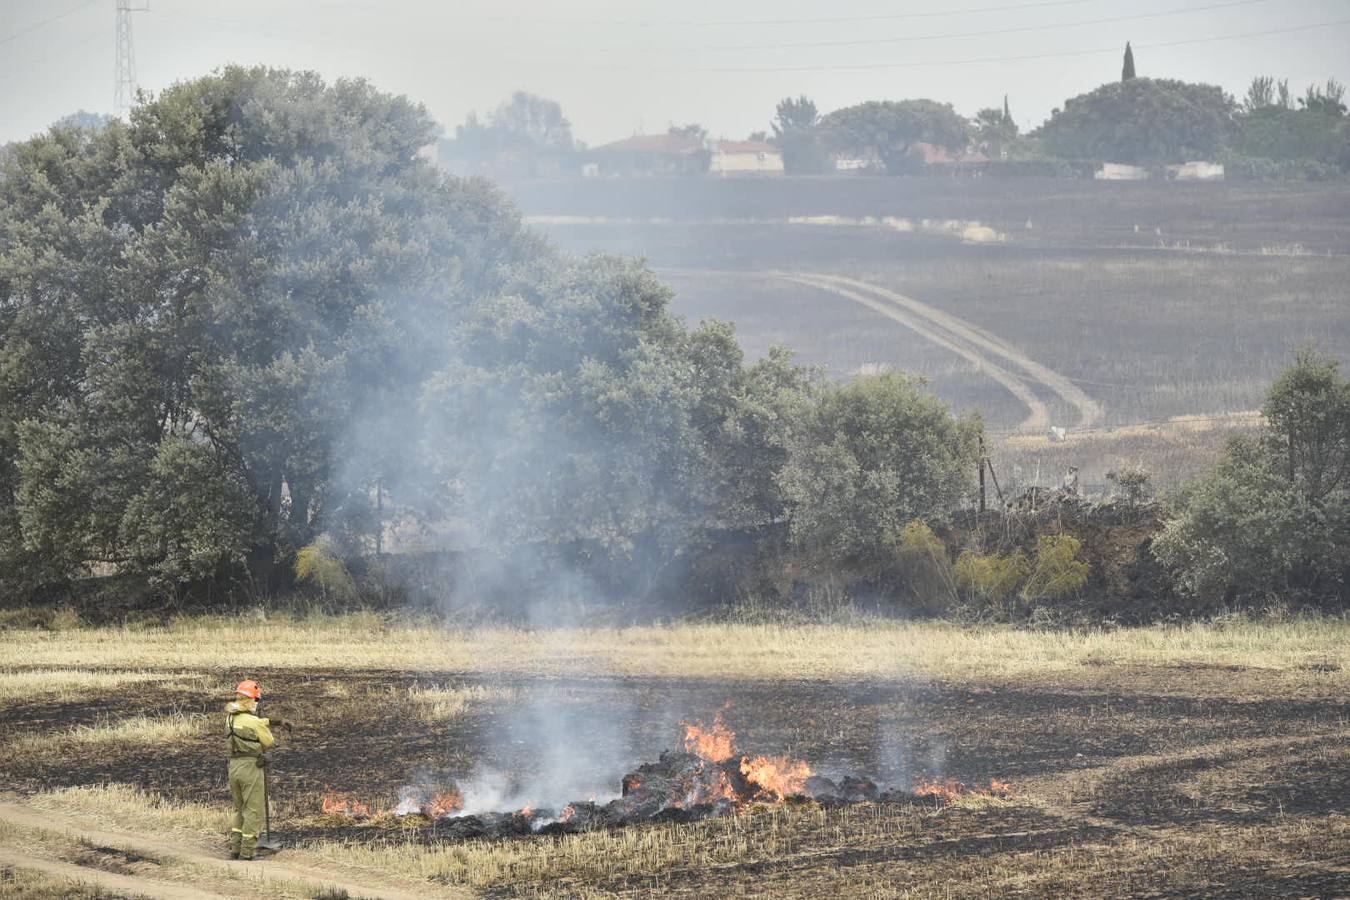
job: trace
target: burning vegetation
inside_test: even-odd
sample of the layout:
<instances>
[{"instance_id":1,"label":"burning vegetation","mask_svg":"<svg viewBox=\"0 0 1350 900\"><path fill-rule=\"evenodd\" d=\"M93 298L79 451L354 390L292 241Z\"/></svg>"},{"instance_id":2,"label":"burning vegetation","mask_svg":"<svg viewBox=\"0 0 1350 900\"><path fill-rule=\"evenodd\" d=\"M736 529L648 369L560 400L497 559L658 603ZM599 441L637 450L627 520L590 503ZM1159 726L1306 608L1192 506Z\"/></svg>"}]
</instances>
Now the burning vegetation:
<instances>
[{"instance_id":1,"label":"burning vegetation","mask_svg":"<svg viewBox=\"0 0 1350 900\"><path fill-rule=\"evenodd\" d=\"M459 789L405 787L395 808L372 814L371 807L337 791L325 792L322 813L355 821L390 821L414 816L422 818L440 836L460 838L564 833L621 826L646 821L685 822L740 813L752 807L807 801L827 805L869 802L927 802L951 803L967 799L1005 799L1011 796L1010 784L993 779L988 788L972 788L954 780L922 781L909 790L884 790L871 778L851 773L834 778L820 774L808 762L787 756L747 755L737 751L735 732L727 726L723 712L717 712L710 725L684 722L683 749L666 750L656 761L645 763L621 777L620 796L607 802L575 801L558 810L527 805L518 810L464 814L465 796Z\"/></svg>"}]
</instances>

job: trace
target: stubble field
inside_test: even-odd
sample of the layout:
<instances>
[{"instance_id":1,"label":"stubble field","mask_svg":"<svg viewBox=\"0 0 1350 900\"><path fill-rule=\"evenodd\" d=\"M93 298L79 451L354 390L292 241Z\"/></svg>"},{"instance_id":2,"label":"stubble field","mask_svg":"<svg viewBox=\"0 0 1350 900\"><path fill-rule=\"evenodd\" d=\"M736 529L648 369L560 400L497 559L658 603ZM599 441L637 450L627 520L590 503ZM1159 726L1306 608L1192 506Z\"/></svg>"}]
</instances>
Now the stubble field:
<instances>
[{"instance_id":1,"label":"stubble field","mask_svg":"<svg viewBox=\"0 0 1350 900\"><path fill-rule=\"evenodd\" d=\"M1078 465L1085 483L1102 488L1107 470L1142 463L1162 487L1177 487L1214 460L1228 434L1255 426L1252 417L1271 381L1303 345L1350 360L1350 324L1344 287L1350 278L1350 190L1344 185L1126 184L1020 179L826 179L545 182L516 189L525 215L567 249L606 249L643 255L676 290L673 308L691 321L712 317L732 321L751 357L781 343L836 378L887 366L919 373L954 407L980 411L993 434L1018 440L996 445L994 455L1013 487L1057 483L1068 465ZM1098 407L1093 417L1043 377L996 351L925 329L930 320L901 314L890 294L919 302L1059 376ZM1085 438L1071 448L1044 441L1049 424ZM825 278L857 282L847 291Z\"/></svg>"},{"instance_id":2,"label":"stubble field","mask_svg":"<svg viewBox=\"0 0 1350 900\"><path fill-rule=\"evenodd\" d=\"M60 896L75 883L96 884L106 874L132 877L151 896L467 896L1337 896L1350 890L1350 777L1349 624L1328 619L1069 632L886 623L811 626L697 625L616 630L473 631L350 616L249 622L259 639L245 648L220 640L239 620L195 619L155 627L14 629L1 633L0 714L7 735L0 747L10 793L0 799L7 877L0 889L18 896ZM389 815L409 782L458 787L470 802L498 789L503 809L615 796L623 773L680 743L683 721L708 721L720 708L745 753L789 754L823 772L858 771L901 791L926 783L1008 781L1008 795L897 799L830 806L807 802L752 804L735 815L689 823L673 820L567 834L469 839L421 817ZM219 712L235 680L247 674L263 682L267 711L299 723L272 755L273 816L290 848L250 869L223 859L227 798ZM370 819L323 813L325 795L371 807Z\"/></svg>"}]
</instances>

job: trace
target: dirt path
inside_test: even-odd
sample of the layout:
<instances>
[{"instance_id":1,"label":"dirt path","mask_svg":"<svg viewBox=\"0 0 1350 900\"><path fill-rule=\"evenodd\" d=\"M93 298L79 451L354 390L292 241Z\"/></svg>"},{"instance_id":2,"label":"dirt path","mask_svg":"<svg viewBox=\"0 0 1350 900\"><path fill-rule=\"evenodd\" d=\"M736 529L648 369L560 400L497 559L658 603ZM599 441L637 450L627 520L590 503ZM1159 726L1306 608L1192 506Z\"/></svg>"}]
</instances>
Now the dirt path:
<instances>
[{"instance_id":1,"label":"dirt path","mask_svg":"<svg viewBox=\"0 0 1350 900\"><path fill-rule=\"evenodd\" d=\"M60 831L97 845L129 849L153 857L172 857L219 873L222 879L230 879L219 895L170 883L114 874L96 869L33 858L11 848L0 849L3 858L16 857L14 865L59 874L52 867L60 867L60 874L102 884L105 878L125 879L134 885L128 889L119 880L117 890L175 899L238 895L239 883L306 882L322 888L348 892L352 897L376 897L388 900L416 900L427 897L465 898L473 896L470 892L422 885L349 874L326 862L310 858L294 850L257 862L234 861L193 844L160 837L151 837L107 827L92 827L80 819L24 805L11 799L0 800L0 821L22 828L37 828Z\"/></svg>"},{"instance_id":2,"label":"dirt path","mask_svg":"<svg viewBox=\"0 0 1350 900\"><path fill-rule=\"evenodd\" d=\"M914 330L922 336L972 361L1026 404L1030 412L1020 427L1028 431L1043 431L1050 423L1045 408L1024 379L999 366L987 357L991 354L1011 363L1032 379L1046 386L1076 410L1079 418L1075 428L1089 428L1102 418L1102 407L1069 379L1041 364L998 337L948 313L885 288L852 278L821 273L776 271L771 274L778 278L822 289L862 304ZM916 318L922 322L922 329L913 323ZM1020 385L1016 390L1010 385L1010 381Z\"/></svg>"},{"instance_id":3,"label":"dirt path","mask_svg":"<svg viewBox=\"0 0 1350 900\"><path fill-rule=\"evenodd\" d=\"M1024 380L991 360L985 355L955 339L945 331L929 325L927 320L917 315L910 315L882 299L869 295L871 291L857 290L840 284L830 277L804 274L774 273L779 278L832 293L860 304L904 326L927 340L968 360L984 373L1004 387L1028 408L1029 414L1019 427L1025 430L1044 431L1050 424L1049 414L1044 404Z\"/></svg>"},{"instance_id":4,"label":"dirt path","mask_svg":"<svg viewBox=\"0 0 1350 900\"><path fill-rule=\"evenodd\" d=\"M183 885L109 872L65 862L56 861L28 855L12 848L0 848L0 867L29 870L53 877L73 879L96 886L102 890L121 895L147 896L161 900L217 900L230 895L221 893L211 893Z\"/></svg>"}]
</instances>

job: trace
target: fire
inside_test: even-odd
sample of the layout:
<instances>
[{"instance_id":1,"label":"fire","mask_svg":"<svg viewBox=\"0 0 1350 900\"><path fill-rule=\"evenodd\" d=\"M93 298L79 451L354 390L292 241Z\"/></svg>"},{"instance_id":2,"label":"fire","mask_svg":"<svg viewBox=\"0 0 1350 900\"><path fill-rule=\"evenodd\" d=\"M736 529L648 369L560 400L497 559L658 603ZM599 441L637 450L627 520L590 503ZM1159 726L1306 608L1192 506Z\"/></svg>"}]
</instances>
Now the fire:
<instances>
[{"instance_id":1,"label":"fire","mask_svg":"<svg viewBox=\"0 0 1350 900\"><path fill-rule=\"evenodd\" d=\"M519 813L522 817L527 818L532 818L534 814L532 807L527 805L522 808Z\"/></svg>"},{"instance_id":2,"label":"fire","mask_svg":"<svg viewBox=\"0 0 1350 900\"><path fill-rule=\"evenodd\" d=\"M357 801L340 792L326 789L322 801L322 811L324 815L331 814L344 815L352 817L367 817L371 814L369 805Z\"/></svg>"},{"instance_id":3,"label":"fire","mask_svg":"<svg viewBox=\"0 0 1350 900\"><path fill-rule=\"evenodd\" d=\"M967 797L1006 798L1011 795L1011 784L992 778L988 789L968 787L959 781L950 778L943 782L922 781L915 785L912 792L918 797L932 797L945 801L952 801Z\"/></svg>"},{"instance_id":4,"label":"fire","mask_svg":"<svg viewBox=\"0 0 1350 900\"><path fill-rule=\"evenodd\" d=\"M735 734L725 724L723 711L718 711L710 728L705 729L698 723L685 723L685 735L684 742L687 751L711 762L720 763L731 759L734 754L734 744Z\"/></svg>"},{"instance_id":5,"label":"fire","mask_svg":"<svg viewBox=\"0 0 1350 900\"><path fill-rule=\"evenodd\" d=\"M435 817L456 813L463 808L464 803L463 794L457 789L453 788L436 794L423 806L422 812L428 816Z\"/></svg>"},{"instance_id":6,"label":"fire","mask_svg":"<svg viewBox=\"0 0 1350 900\"><path fill-rule=\"evenodd\" d=\"M568 804L562 811L558 819L563 822L569 822L576 814L576 809L574 804Z\"/></svg>"},{"instance_id":7,"label":"fire","mask_svg":"<svg viewBox=\"0 0 1350 900\"><path fill-rule=\"evenodd\" d=\"M810 765L803 761L790 759L785 756L771 757L759 756L752 759L747 757L741 759L740 770L749 782L757 787L763 795L779 801L784 800L787 796L798 795L805 793L806 780L815 774Z\"/></svg>"}]
</instances>

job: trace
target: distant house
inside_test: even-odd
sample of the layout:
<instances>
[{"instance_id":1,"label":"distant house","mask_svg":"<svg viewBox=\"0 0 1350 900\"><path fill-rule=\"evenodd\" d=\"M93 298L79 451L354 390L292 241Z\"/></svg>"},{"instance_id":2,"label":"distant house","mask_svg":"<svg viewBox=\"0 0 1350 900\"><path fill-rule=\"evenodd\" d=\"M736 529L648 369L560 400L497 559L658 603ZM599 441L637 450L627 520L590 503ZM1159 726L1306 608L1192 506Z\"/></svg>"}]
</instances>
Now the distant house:
<instances>
[{"instance_id":1,"label":"distant house","mask_svg":"<svg viewBox=\"0 0 1350 900\"><path fill-rule=\"evenodd\" d=\"M719 140L712 143L710 166L711 173L722 175L781 175L785 171L781 151L776 147L763 141L737 141Z\"/></svg>"},{"instance_id":2,"label":"distant house","mask_svg":"<svg viewBox=\"0 0 1350 900\"><path fill-rule=\"evenodd\" d=\"M831 161L836 172L858 172L881 171L883 167L879 159L868 157L833 156Z\"/></svg>"},{"instance_id":3,"label":"distant house","mask_svg":"<svg viewBox=\"0 0 1350 900\"><path fill-rule=\"evenodd\" d=\"M1169 180L1188 181L1223 181L1225 176L1225 168L1223 164L1205 161L1189 161L1182 164L1166 166L1166 175Z\"/></svg>"},{"instance_id":4,"label":"distant house","mask_svg":"<svg viewBox=\"0 0 1350 900\"><path fill-rule=\"evenodd\" d=\"M1098 180L1121 181L1139 181L1148 180L1150 174L1147 168L1131 165L1115 163L1103 163L1094 171L1094 178Z\"/></svg>"},{"instance_id":5,"label":"distant house","mask_svg":"<svg viewBox=\"0 0 1350 900\"><path fill-rule=\"evenodd\" d=\"M708 171L710 155L702 141L670 134L639 135L597 147L589 152L590 161L596 164L599 174L631 176L652 175L686 175L701 174Z\"/></svg>"},{"instance_id":6,"label":"distant house","mask_svg":"<svg viewBox=\"0 0 1350 900\"><path fill-rule=\"evenodd\" d=\"M979 150L955 150L925 142L915 142L907 148L906 153L909 158L926 166L964 166L981 165L989 162L989 157Z\"/></svg>"}]
</instances>

